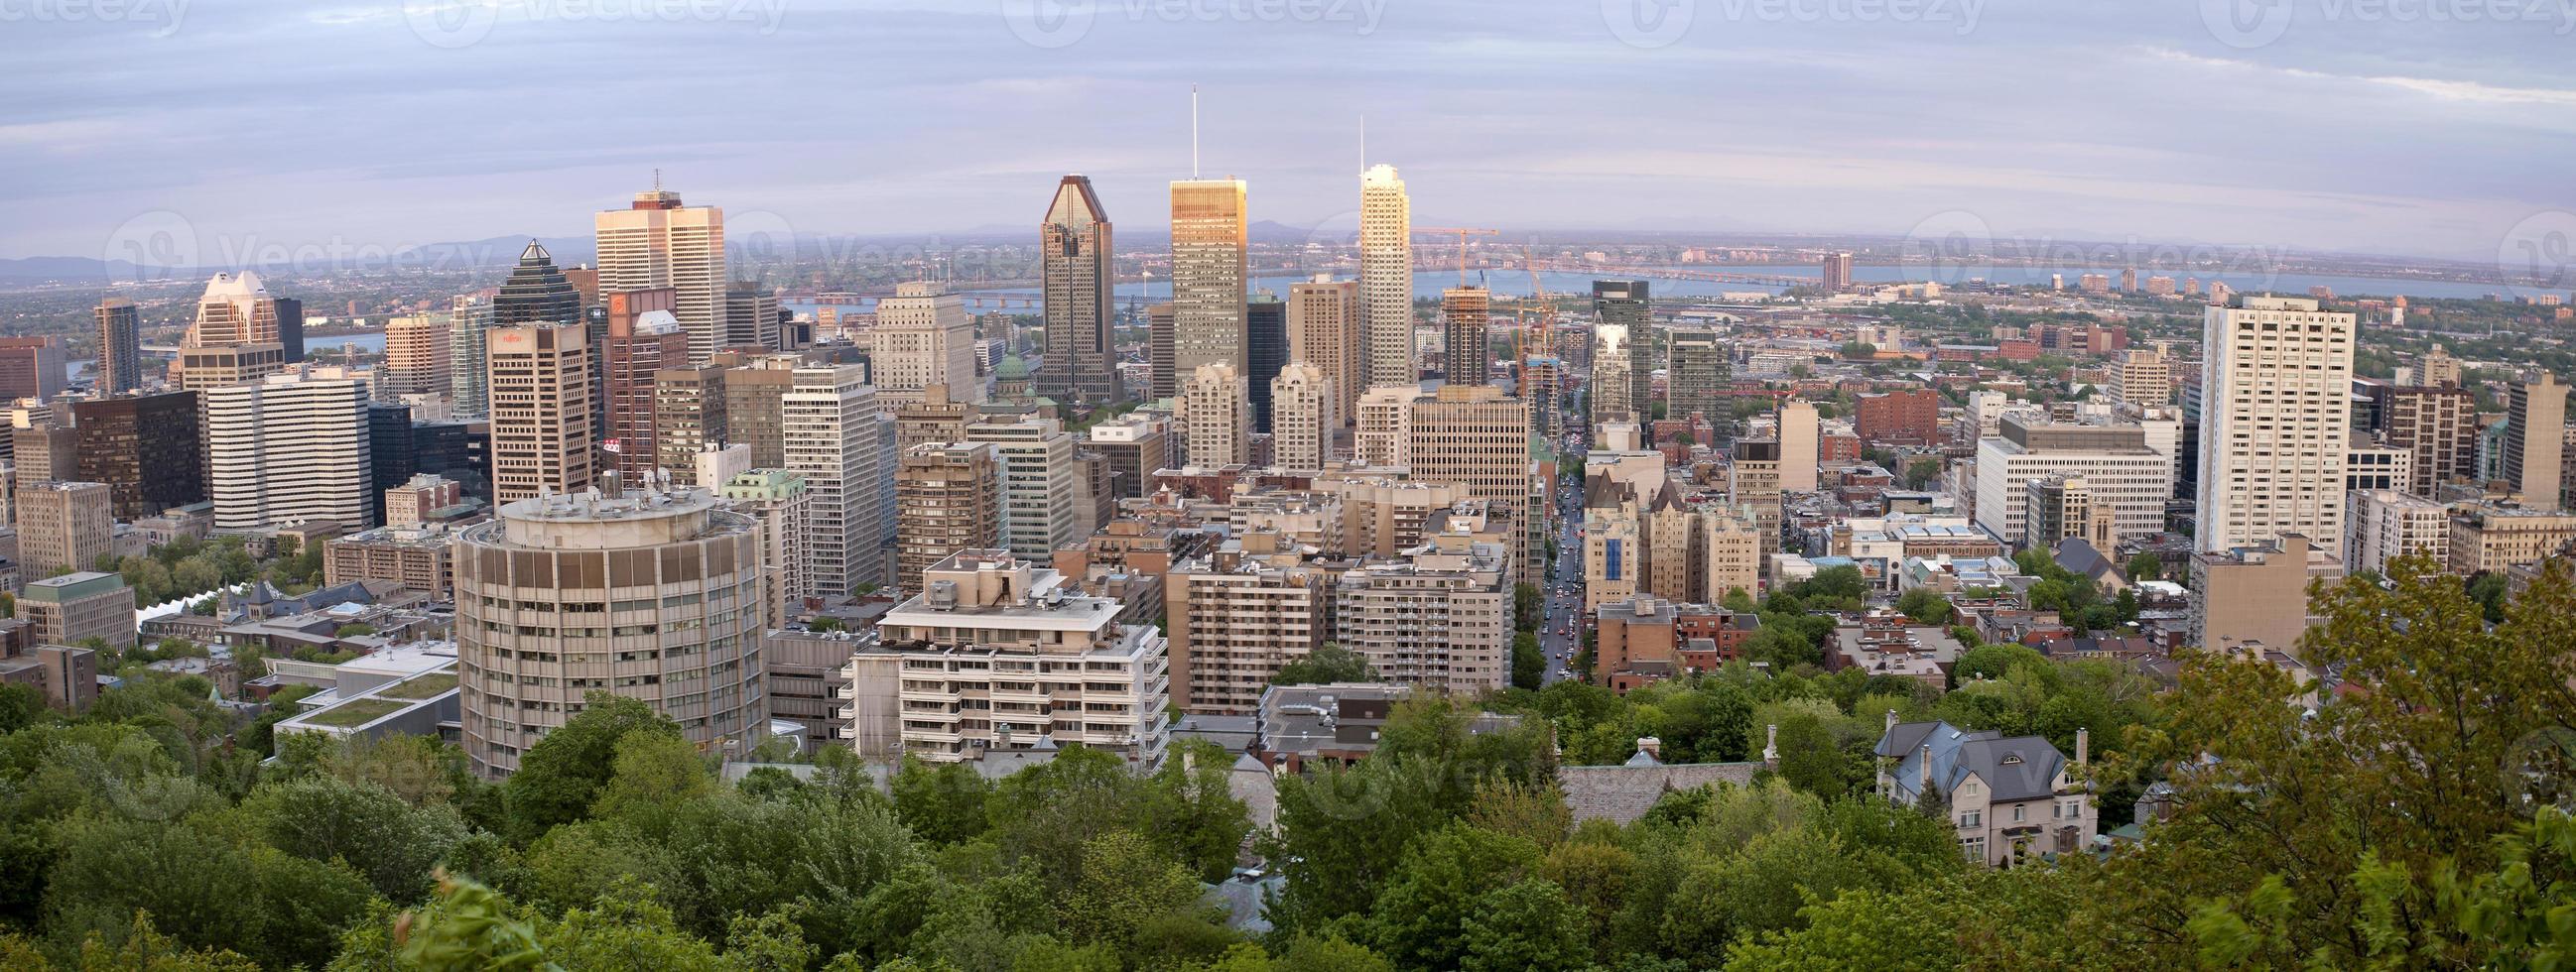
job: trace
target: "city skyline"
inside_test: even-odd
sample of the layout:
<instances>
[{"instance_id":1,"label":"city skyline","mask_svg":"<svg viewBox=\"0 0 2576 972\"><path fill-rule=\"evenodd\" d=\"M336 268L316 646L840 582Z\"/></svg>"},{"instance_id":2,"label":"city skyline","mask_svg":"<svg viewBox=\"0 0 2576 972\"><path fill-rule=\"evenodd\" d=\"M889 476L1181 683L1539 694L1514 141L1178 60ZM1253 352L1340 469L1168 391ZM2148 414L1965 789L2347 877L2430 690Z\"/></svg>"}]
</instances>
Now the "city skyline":
<instances>
[{"instance_id":1,"label":"city skyline","mask_svg":"<svg viewBox=\"0 0 2576 972\"><path fill-rule=\"evenodd\" d=\"M1965 213L1996 235L2195 241L2496 261L2527 220L2564 209L2550 194L2552 164L2576 133L2576 79L2551 46L2562 24L2428 22L2299 8L2278 37L2240 32L2190 6L2125 16L2039 16L2025 2L1964 5L1914 21L1799 20L1757 4L1676 4L1689 29L1667 41L1591 4L1507 8L1444 3L1319 5L1314 22L1279 25L1157 14L1165 5L1065 4L1090 16L1070 40L994 9L890 2L853 10L743 3L743 21L576 20L562 8L505 6L492 22L441 27L438 3L405 8L188 8L175 24L35 22L49 40L8 69L14 123L0 128L0 164L27 175L0 192L21 218L0 233L0 257L95 256L136 216L175 214L209 255L331 243L393 247L505 235L569 236L657 166L695 198L820 234L947 233L1026 224L1029 187L1080 171L1132 227L1169 225L1158 185L1190 172L1189 85L1202 85L1202 171L1260 182L1252 219L1299 226L1354 224L1364 113L1369 157L1404 169L1423 219L1548 230L1905 233ZM547 115L405 112L425 76L462 96L600 79L622 91L615 141L520 137ZM274 45L331 46L356 67L303 67L216 106L173 107L196 72L259 58ZM896 52L869 67L884 95L818 124L795 86L831 82L832 52L861 42ZM103 82L70 66L151 43L191 72L146 67ZM680 48L743 85L699 85L645 74L657 50ZM137 137L171 150L222 141L220 166L171 167L134 148ZM1511 62L1552 63L1547 73L1501 70ZM2035 85L2035 76L2107 83Z\"/></svg>"}]
</instances>

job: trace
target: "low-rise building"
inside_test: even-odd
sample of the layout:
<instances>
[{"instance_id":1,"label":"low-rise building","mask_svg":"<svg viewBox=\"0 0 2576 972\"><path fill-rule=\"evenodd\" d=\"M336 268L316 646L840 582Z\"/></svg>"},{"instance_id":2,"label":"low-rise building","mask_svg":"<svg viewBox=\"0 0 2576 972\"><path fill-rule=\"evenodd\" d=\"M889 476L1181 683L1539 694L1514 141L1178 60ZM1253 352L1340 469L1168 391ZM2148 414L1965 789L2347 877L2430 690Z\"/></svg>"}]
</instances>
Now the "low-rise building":
<instances>
[{"instance_id":1,"label":"low-rise building","mask_svg":"<svg viewBox=\"0 0 2576 972\"><path fill-rule=\"evenodd\" d=\"M1968 859L1992 866L2008 866L2043 855L2065 855L2089 850L2098 831L2098 812L2080 774L2089 761L2089 731L2079 729L2072 763L2043 736L2003 737L1998 731L1970 732L1942 722L1899 723L1890 712L1883 736L1873 751L1878 758L1877 790L1884 798L1904 806L1940 805L1954 828L1961 851Z\"/></svg>"},{"instance_id":2,"label":"low-rise building","mask_svg":"<svg viewBox=\"0 0 2576 972\"><path fill-rule=\"evenodd\" d=\"M138 644L134 592L119 575L94 572L77 572L28 582L18 599L20 609L35 626L34 640L40 644L76 645L93 636L102 639L109 647L123 651Z\"/></svg>"}]
</instances>

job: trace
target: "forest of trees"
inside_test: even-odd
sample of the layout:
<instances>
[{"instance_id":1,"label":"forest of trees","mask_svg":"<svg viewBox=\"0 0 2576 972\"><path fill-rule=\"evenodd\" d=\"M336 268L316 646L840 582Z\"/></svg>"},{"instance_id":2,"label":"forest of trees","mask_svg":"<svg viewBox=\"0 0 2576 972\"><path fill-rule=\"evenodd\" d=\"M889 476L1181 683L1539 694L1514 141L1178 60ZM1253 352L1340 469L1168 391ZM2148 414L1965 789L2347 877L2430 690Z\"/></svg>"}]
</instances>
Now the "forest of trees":
<instances>
[{"instance_id":1,"label":"forest of trees","mask_svg":"<svg viewBox=\"0 0 2576 972\"><path fill-rule=\"evenodd\" d=\"M2353 579L2322 592L2323 623L2302 648L2334 681L2315 710L2284 702L2308 691L2272 665L2190 655L2177 688L2160 694L2111 662L2057 662L2010 644L1976 648L1949 692L1808 671L1765 677L1743 666L1619 695L1580 685L1406 702L1364 762L1280 778L1276 828L1251 842L1279 879L1262 932L1232 920L1207 887L1235 885L1251 817L1227 787L1230 754L1190 742L1150 776L1082 748L994 783L961 766L870 767L836 750L805 764L756 768L734 782L643 704L598 694L501 784L475 779L454 747L407 737L352 747L294 736L276 748L190 678L137 679L74 719L45 711L24 688L0 689L0 969L399 969L1260 970L1535 969L2561 968L2576 947L2576 821L2567 817L2576 726L2576 589L2554 568L2490 621L2458 580L2405 560L2380 584ZM2091 728L2106 829L2150 780L2172 786L2177 813L2116 850L1990 871L1964 861L1942 814L1871 798L1867 749L1886 712L2055 737ZM1573 822L1556 766L1615 760L1655 733L1669 761L1743 759L1765 725L1781 725L1781 762L1750 785L1670 793L1637 823ZM1480 708L1521 713L1517 729L1469 733Z\"/></svg>"}]
</instances>

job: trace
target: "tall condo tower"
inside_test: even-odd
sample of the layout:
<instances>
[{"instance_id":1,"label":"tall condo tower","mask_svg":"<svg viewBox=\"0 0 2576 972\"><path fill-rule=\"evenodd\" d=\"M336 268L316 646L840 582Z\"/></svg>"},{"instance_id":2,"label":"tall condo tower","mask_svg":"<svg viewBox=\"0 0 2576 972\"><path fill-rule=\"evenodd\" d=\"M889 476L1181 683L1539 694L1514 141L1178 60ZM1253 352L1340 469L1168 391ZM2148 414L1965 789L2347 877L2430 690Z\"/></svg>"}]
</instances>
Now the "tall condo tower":
<instances>
[{"instance_id":1,"label":"tall condo tower","mask_svg":"<svg viewBox=\"0 0 2576 972\"><path fill-rule=\"evenodd\" d=\"M1404 183L1393 166L1380 164L1369 168L1361 176L1360 275L1361 320L1366 346L1367 383L1371 385L1414 384L1420 379L1412 337L1412 270L1410 254L1409 202Z\"/></svg>"},{"instance_id":2,"label":"tall condo tower","mask_svg":"<svg viewBox=\"0 0 2576 972\"><path fill-rule=\"evenodd\" d=\"M2357 321L2353 313L2321 311L2315 299L2248 295L2232 306L2210 306L2205 313L2203 400L2201 417L2196 549L2213 554L2268 543L2295 532L2329 553L2339 548L2345 534L2345 455L2349 445L2349 403Z\"/></svg>"}]
</instances>

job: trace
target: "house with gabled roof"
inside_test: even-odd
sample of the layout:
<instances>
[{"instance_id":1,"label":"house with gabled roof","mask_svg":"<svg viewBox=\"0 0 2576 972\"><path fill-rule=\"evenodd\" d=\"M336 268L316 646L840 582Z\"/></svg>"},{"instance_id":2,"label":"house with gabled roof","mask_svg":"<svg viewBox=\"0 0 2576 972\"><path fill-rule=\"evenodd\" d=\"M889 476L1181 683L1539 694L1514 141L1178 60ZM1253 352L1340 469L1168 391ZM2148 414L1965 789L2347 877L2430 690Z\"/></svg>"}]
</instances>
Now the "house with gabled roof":
<instances>
[{"instance_id":1,"label":"house with gabled roof","mask_svg":"<svg viewBox=\"0 0 2576 972\"><path fill-rule=\"evenodd\" d=\"M1964 856L1994 866L2009 866L2031 856L2073 853L2091 846L2097 831L2098 811L2076 771L2088 763L2089 731L2079 729L2072 763L2043 736L2004 737L1997 731L1968 731L1943 722L1899 723L1892 711L1874 752L1878 765L1878 793L1896 803L1941 808L1952 824Z\"/></svg>"}]
</instances>

